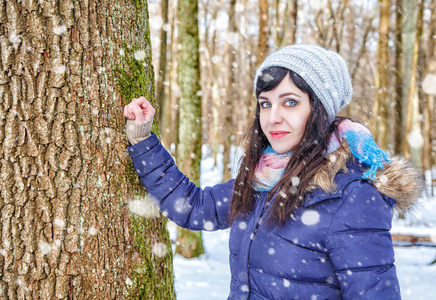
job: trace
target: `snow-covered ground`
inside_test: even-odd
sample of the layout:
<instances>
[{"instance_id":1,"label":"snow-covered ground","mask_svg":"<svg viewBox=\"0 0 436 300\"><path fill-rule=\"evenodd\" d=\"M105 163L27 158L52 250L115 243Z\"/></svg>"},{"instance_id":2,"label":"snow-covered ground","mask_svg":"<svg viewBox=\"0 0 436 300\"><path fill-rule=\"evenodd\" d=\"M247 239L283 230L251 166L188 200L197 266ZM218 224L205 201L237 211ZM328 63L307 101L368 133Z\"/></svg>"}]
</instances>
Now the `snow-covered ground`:
<instances>
[{"instance_id":1,"label":"snow-covered ground","mask_svg":"<svg viewBox=\"0 0 436 300\"><path fill-rule=\"evenodd\" d=\"M206 299L211 300L226 299L229 293L230 273L228 258L229 253L228 244L229 230L213 232L203 232L204 245L206 254L194 259L185 259L179 255L175 255L174 260L175 283L178 300L201 300ZM400 283L403 299L415 300L424 299L436 299L436 264L430 265L428 264L436 258L436 247L395 247L397 273ZM392 233L411 233L421 235L430 235L436 237L436 198L432 198L421 203L412 214L408 214L404 220L395 220L393 224ZM215 184L221 181L220 171L222 167L220 158L217 168L213 168L213 159L207 156L207 149L204 149L201 174L201 185L206 186ZM175 225L170 223L169 227L171 238L175 238Z\"/></svg>"}]
</instances>

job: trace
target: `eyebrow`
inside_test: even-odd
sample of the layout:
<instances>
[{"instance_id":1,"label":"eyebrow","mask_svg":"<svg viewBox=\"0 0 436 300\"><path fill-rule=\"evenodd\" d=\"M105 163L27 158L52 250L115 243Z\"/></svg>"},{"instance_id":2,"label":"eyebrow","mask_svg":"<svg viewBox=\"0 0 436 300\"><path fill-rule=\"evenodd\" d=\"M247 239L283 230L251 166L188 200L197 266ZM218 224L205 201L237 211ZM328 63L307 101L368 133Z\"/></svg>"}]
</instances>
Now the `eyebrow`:
<instances>
[{"instance_id":1,"label":"eyebrow","mask_svg":"<svg viewBox=\"0 0 436 300\"><path fill-rule=\"evenodd\" d=\"M282 98L286 96L293 95L300 98L301 96L292 92L287 92L289 93L284 93L279 95L279 98ZM263 96L259 96L258 99L263 99L268 100L268 98Z\"/></svg>"}]
</instances>

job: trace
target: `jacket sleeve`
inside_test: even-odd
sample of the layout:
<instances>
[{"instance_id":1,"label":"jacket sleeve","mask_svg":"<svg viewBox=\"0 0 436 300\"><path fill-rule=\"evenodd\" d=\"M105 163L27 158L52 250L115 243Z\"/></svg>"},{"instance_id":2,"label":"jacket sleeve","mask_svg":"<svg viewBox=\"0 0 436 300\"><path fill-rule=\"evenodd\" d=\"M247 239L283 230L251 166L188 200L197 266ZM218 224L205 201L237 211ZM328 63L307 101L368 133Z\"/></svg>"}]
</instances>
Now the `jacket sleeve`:
<instances>
[{"instance_id":1,"label":"jacket sleeve","mask_svg":"<svg viewBox=\"0 0 436 300\"><path fill-rule=\"evenodd\" d=\"M194 230L205 230L209 231L228 228L229 224L228 220L230 209L230 204L233 188L233 180L226 183L203 189L196 186L183 174L178 169L170 155L157 139L154 134L145 140L128 148L135 169L152 200L159 206L163 214L180 226L187 229Z\"/></svg>"},{"instance_id":2,"label":"jacket sleeve","mask_svg":"<svg viewBox=\"0 0 436 300\"><path fill-rule=\"evenodd\" d=\"M393 211L392 207L372 185L364 181L353 181L343 192L343 202L334 217L327 236L326 244L341 290L344 299L401 299L399 285L396 273L393 247L390 233Z\"/></svg>"}]
</instances>

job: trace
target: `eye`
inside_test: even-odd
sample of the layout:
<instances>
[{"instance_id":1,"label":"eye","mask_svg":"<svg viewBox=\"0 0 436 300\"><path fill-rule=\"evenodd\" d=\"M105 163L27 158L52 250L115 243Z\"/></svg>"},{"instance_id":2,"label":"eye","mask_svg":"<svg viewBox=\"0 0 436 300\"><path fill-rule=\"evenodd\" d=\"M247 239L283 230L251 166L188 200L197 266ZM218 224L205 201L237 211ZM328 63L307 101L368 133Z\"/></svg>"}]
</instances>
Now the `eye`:
<instances>
[{"instance_id":1,"label":"eye","mask_svg":"<svg viewBox=\"0 0 436 300\"><path fill-rule=\"evenodd\" d=\"M291 107L296 105L297 103L298 105L298 102L294 100L290 99L288 100L286 100L284 104L285 106L289 106Z\"/></svg>"},{"instance_id":2,"label":"eye","mask_svg":"<svg viewBox=\"0 0 436 300\"><path fill-rule=\"evenodd\" d=\"M265 102L260 102L259 104L261 108L267 108L271 107L271 103L264 101Z\"/></svg>"}]
</instances>

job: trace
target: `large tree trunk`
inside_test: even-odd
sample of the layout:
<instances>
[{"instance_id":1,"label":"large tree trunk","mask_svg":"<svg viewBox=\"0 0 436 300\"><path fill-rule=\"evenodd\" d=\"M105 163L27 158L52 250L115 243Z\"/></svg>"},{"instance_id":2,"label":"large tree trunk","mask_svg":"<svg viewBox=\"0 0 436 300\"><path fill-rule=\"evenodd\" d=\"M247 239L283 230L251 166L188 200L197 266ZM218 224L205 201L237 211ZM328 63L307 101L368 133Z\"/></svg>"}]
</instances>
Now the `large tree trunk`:
<instances>
[{"instance_id":1,"label":"large tree trunk","mask_svg":"<svg viewBox=\"0 0 436 300\"><path fill-rule=\"evenodd\" d=\"M62 1L27 1L12 0L0 2L0 98L1 191L0 204L1 214L0 299L115 299L132 298L155 299L174 299L171 249L164 219L156 213L152 219L130 215L128 209L138 203L150 205L145 196L126 151L125 122L122 112L124 102L142 94L154 102L154 74L151 62L147 1L116 0ZM139 214L151 211L140 210Z\"/></svg>"},{"instance_id":2,"label":"large tree trunk","mask_svg":"<svg viewBox=\"0 0 436 300\"><path fill-rule=\"evenodd\" d=\"M179 0L178 4L179 26L179 41L180 49L178 55L178 84L180 89L179 110L179 135L177 159L178 166L183 173L189 177L192 182L199 186L200 182L200 173L201 151L202 138L201 133L201 103L200 70L198 19L198 4L197 0ZM178 240L176 252L188 257L197 256L204 253L202 241L201 232L186 232L186 230L180 228L178 231ZM189 248L193 255L187 255L183 247L194 244L196 246Z\"/></svg>"}]
</instances>

